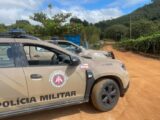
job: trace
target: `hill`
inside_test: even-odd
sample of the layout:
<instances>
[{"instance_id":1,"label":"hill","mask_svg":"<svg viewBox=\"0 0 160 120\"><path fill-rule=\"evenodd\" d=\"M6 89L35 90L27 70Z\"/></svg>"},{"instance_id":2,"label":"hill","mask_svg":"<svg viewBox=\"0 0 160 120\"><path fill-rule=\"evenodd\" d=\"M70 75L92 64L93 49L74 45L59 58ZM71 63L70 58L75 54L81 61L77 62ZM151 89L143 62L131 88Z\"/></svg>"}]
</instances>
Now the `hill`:
<instances>
[{"instance_id":1,"label":"hill","mask_svg":"<svg viewBox=\"0 0 160 120\"><path fill-rule=\"evenodd\" d=\"M141 36L142 35L148 34L155 31L160 30L160 0L152 0L152 3L146 5L140 8L139 8L131 13L127 15L125 15L116 19L104 21L99 22L94 25L101 29L102 33L102 37L106 37L112 38L113 36L106 33L110 33L111 29L115 28L116 30L116 25L120 25L124 27L128 28L128 32L127 30L126 33L119 31L117 31L118 32L120 36L129 37L130 35L130 25L132 25L133 38L136 38ZM136 31L138 29L142 30L141 29L143 28L143 31ZM117 36L114 36L115 37L117 38ZM145 30L148 29L150 30ZM111 31L114 32L115 32L115 31ZM136 34L139 33L141 34Z\"/></svg>"}]
</instances>

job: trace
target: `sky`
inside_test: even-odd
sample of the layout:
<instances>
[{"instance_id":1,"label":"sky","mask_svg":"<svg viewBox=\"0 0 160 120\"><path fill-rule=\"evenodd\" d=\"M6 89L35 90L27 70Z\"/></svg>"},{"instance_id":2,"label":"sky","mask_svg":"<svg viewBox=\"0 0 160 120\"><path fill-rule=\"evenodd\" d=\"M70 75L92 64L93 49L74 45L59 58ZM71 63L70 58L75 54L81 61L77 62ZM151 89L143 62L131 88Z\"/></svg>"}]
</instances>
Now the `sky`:
<instances>
[{"instance_id":1,"label":"sky","mask_svg":"<svg viewBox=\"0 0 160 120\"><path fill-rule=\"evenodd\" d=\"M43 12L47 14L48 16L52 16L59 13L71 13L73 17L77 17L83 20L86 20L91 23L96 23L103 20L107 20L111 19L116 18L129 13L137 9L138 8L150 3L151 3L151 0L0 0L0 24L4 24L9 25L15 23L16 20L29 20L32 24L36 24L38 23L34 21L29 18L29 16L33 16L33 13L38 12ZM52 10L48 9L48 4L52 4Z\"/></svg>"}]
</instances>

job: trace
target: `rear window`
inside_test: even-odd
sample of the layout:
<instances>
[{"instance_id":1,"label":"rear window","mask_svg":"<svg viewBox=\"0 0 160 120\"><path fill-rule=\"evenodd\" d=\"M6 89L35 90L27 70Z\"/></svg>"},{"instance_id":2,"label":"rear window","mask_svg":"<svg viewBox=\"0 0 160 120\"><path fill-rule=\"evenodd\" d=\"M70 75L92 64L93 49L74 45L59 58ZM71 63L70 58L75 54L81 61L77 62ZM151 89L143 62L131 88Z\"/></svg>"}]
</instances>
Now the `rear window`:
<instances>
[{"instance_id":1,"label":"rear window","mask_svg":"<svg viewBox=\"0 0 160 120\"><path fill-rule=\"evenodd\" d=\"M59 42L58 45L63 48L71 52L76 53L76 51L78 48L74 45L70 43L64 42Z\"/></svg>"},{"instance_id":2,"label":"rear window","mask_svg":"<svg viewBox=\"0 0 160 120\"><path fill-rule=\"evenodd\" d=\"M13 49L11 45L7 44L0 44L0 67L14 67L15 66L14 62Z\"/></svg>"}]
</instances>

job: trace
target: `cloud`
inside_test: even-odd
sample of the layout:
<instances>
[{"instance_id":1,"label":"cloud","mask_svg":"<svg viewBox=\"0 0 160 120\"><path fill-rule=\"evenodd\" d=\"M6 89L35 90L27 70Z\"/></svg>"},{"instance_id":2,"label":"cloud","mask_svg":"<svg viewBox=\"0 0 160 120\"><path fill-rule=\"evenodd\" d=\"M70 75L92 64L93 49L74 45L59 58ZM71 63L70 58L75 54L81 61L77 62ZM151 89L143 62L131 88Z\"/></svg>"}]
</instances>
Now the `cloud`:
<instances>
[{"instance_id":1,"label":"cloud","mask_svg":"<svg viewBox=\"0 0 160 120\"><path fill-rule=\"evenodd\" d=\"M122 15L123 14L119 9L115 8L107 8L99 9L91 10L87 10L83 8L78 7L74 7L74 8L69 9L69 13L70 12L74 15L72 16L76 16L83 20L86 20L92 23L94 23L104 20L106 20L118 17Z\"/></svg>"},{"instance_id":2,"label":"cloud","mask_svg":"<svg viewBox=\"0 0 160 120\"><path fill-rule=\"evenodd\" d=\"M150 0L115 0L111 3L107 5L106 4L106 8L96 9L89 9L82 7L85 4L95 3L92 5L95 5L99 3L100 2L104 2L100 0L54 0L51 2L56 2L62 5L67 5L66 7L62 7L62 8L55 6L54 6L52 11L51 11L47 8L44 7L44 3L45 5L51 1L47 0L0 0L0 23L11 24L15 22L17 20L19 20L23 19L28 20L33 24L37 24L37 23L29 19L29 16L33 15L33 13L38 12L44 10L42 11L46 13L50 16L52 16L58 13L62 13L60 12L67 13L72 13L73 16L77 16L79 18L83 20L86 20L92 23L95 23L104 20L113 19L111 18L116 18L124 14L123 12L122 12L124 8L128 8L135 5L148 2ZM52 15L49 14L51 13Z\"/></svg>"},{"instance_id":3,"label":"cloud","mask_svg":"<svg viewBox=\"0 0 160 120\"><path fill-rule=\"evenodd\" d=\"M38 10L38 7L42 4L43 0L0 0L0 24L3 23L8 25L13 23L17 20L25 19L29 20L29 16L33 14L34 11ZM33 25L35 22L32 21Z\"/></svg>"},{"instance_id":4,"label":"cloud","mask_svg":"<svg viewBox=\"0 0 160 120\"><path fill-rule=\"evenodd\" d=\"M34 9L42 3L42 0L0 0L0 3L1 7L0 8L4 8L7 9L10 8L8 9L13 8L17 8L30 9Z\"/></svg>"},{"instance_id":5,"label":"cloud","mask_svg":"<svg viewBox=\"0 0 160 120\"><path fill-rule=\"evenodd\" d=\"M86 20L92 23L94 23L104 20L106 20L119 17L119 16L123 15L123 14L120 9L114 8L106 8L100 9L88 10L84 8L80 7L76 6L78 7L71 7L66 9L62 9L55 7L51 10L53 11L51 11L48 9L45 10L44 13L48 13L49 16L53 16L54 15L60 13L71 13L73 17L75 16L81 19L82 20ZM51 12L51 15L50 14Z\"/></svg>"}]
</instances>

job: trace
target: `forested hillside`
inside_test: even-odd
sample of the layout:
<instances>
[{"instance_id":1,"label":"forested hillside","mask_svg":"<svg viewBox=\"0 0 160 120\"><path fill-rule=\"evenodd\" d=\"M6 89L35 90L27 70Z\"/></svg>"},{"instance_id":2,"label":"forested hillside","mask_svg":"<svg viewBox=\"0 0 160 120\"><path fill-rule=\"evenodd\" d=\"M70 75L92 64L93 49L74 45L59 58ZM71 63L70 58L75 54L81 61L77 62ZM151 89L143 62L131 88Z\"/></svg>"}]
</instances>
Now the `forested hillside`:
<instances>
[{"instance_id":1,"label":"forested hillside","mask_svg":"<svg viewBox=\"0 0 160 120\"><path fill-rule=\"evenodd\" d=\"M160 0L153 0L151 4L146 5L143 7L138 9L132 13L130 14L108 22L106 21L102 23L105 24L106 22L106 28L101 28L100 25L101 27L101 23L98 23L97 26L100 27L102 31L104 31L106 37L112 38L116 40L122 40L119 42L117 42L115 46L119 49L127 50L132 51L145 53L160 56Z\"/></svg>"},{"instance_id":2,"label":"forested hillside","mask_svg":"<svg viewBox=\"0 0 160 120\"><path fill-rule=\"evenodd\" d=\"M127 15L120 17L116 19L104 21L98 22L100 23L95 24L97 27L101 29L101 37L104 38L112 38L118 40L119 40L123 38L129 38L129 37L133 38L137 38L141 36L143 36L154 33L155 32L160 31L160 0L152 0L152 3L146 5L142 7Z\"/></svg>"}]
</instances>

